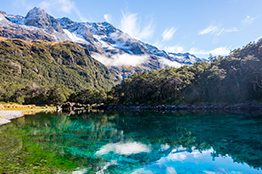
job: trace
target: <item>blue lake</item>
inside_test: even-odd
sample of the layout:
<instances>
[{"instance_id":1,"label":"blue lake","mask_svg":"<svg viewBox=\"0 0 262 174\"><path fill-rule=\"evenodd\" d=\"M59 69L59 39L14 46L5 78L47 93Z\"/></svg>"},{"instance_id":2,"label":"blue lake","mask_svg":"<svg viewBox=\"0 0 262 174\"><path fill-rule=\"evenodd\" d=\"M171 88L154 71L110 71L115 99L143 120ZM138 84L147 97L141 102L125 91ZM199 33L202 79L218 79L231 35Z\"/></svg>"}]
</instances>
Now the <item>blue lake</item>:
<instances>
[{"instance_id":1,"label":"blue lake","mask_svg":"<svg viewBox=\"0 0 262 174\"><path fill-rule=\"evenodd\" d=\"M85 173L133 173L137 174L144 173L190 173L194 174L199 173L209 174L220 173L230 173L234 174L239 173L262 173L262 114L231 114L197 113L181 112L177 113L169 112L164 113L152 112L107 112L103 113L85 113L76 115L62 114L47 114L41 113L24 117L13 121L9 124L0 127L0 173L72 173L76 174Z\"/></svg>"}]
</instances>

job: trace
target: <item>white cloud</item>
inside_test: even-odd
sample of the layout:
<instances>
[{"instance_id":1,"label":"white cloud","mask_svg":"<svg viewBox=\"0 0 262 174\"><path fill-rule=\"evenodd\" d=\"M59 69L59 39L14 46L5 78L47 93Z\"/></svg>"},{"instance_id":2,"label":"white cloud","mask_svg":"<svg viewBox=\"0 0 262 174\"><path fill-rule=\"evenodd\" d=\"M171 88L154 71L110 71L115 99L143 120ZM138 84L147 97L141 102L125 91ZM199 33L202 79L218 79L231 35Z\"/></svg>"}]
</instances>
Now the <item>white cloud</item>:
<instances>
[{"instance_id":1,"label":"white cloud","mask_svg":"<svg viewBox=\"0 0 262 174\"><path fill-rule=\"evenodd\" d=\"M216 32L218 28L218 27L213 25L209 25L208 27L202 30L197 34L202 35L203 35Z\"/></svg>"},{"instance_id":2,"label":"white cloud","mask_svg":"<svg viewBox=\"0 0 262 174\"><path fill-rule=\"evenodd\" d=\"M212 43L215 45L219 43L219 38L217 37L213 37L212 39Z\"/></svg>"},{"instance_id":3,"label":"white cloud","mask_svg":"<svg viewBox=\"0 0 262 174\"><path fill-rule=\"evenodd\" d=\"M70 0L55 0L57 1L49 0L43 0L45 1L41 1L38 6L50 12L51 10L55 10L59 12L70 13L74 12L79 18L83 22L87 20L82 16L82 15L78 8L76 6L74 1Z\"/></svg>"},{"instance_id":4,"label":"white cloud","mask_svg":"<svg viewBox=\"0 0 262 174\"><path fill-rule=\"evenodd\" d=\"M66 13L70 13L71 11L76 9L74 1L68 0L57 0L54 2L58 3L60 8L57 10L59 10Z\"/></svg>"},{"instance_id":5,"label":"white cloud","mask_svg":"<svg viewBox=\"0 0 262 174\"><path fill-rule=\"evenodd\" d=\"M164 48L165 51L175 53L180 53L184 51L184 48L181 46L168 46Z\"/></svg>"},{"instance_id":6,"label":"white cloud","mask_svg":"<svg viewBox=\"0 0 262 174\"><path fill-rule=\"evenodd\" d=\"M214 55L228 55L230 52L230 50L225 47L218 47L220 48L216 48L210 51L211 54Z\"/></svg>"},{"instance_id":7,"label":"white cloud","mask_svg":"<svg viewBox=\"0 0 262 174\"><path fill-rule=\"evenodd\" d=\"M159 61L161 65L162 68L169 67L173 67L178 68L184 65L175 61L171 61L171 60L165 58L161 58L160 60L159 58Z\"/></svg>"},{"instance_id":8,"label":"white cloud","mask_svg":"<svg viewBox=\"0 0 262 174\"><path fill-rule=\"evenodd\" d=\"M13 6L17 8L25 8L26 10L30 10L35 6L31 4L26 0L14 0L13 2Z\"/></svg>"},{"instance_id":9,"label":"white cloud","mask_svg":"<svg viewBox=\"0 0 262 174\"><path fill-rule=\"evenodd\" d=\"M152 20L146 25L142 27L139 22L138 19L138 14L134 13L126 13L122 12L122 17L120 26L121 30L125 32L131 36L141 40L142 39L146 39L151 37L153 33L153 24Z\"/></svg>"},{"instance_id":10,"label":"white cloud","mask_svg":"<svg viewBox=\"0 0 262 174\"><path fill-rule=\"evenodd\" d=\"M166 170L166 174L177 174L177 173L174 167L169 167L167 166Z\"/></svg>"},{"instance_id":11,"label":"white cloud","mask_svg":"<svg viewBox=\"0 0 262 174\"><path fill-rule=\"evenodd\" d=\"M136 55L132 55L124 53L125 54L118 54L111 56L113 57L108 57L100 54L94 53L93 52L92 57L104 64L108 66L136 66L141 64L145 62L149 59L149 56L147 55L139 55L141 56Z\"/></svg>"},{"instance_id":12,"label":"white cloud","mask_svg":"<svg viewBox=\"0 0 262 174\"><path fill-rule=\"evenodd\" d=\"M212 171L208 171L204 170L203 172L206 174L216 174L216 172Z\"/></svg>"},{"instance_id":13,"label":"white cloud","mask_svg":"<svg viewBox=\"0 0 262 174\"><path fill-rule=\"evenodd\" d=\"M46 1L42 1L39 5L40 7L44 9L48 9L48 12L51 5L51 3Z\"/></svg>"},{"instance_id":14,"label":"white cloud","mask_svg":"<svg viewBox=\"0 0 262 174\"><path fill-rule=\"evenodd\" d=\"M236 27L230 28L227 29L216 25L212 25L212 24L210 25L206 28L200 31L198 34L199 35L213 34L214 35L219 36L225 33L237 32L239 30Z\"/></svg>"},{"instance_id":15,"label":"white cloud","mask_svg":"<svg viewBox=\"0 0 262 174\"><path fill-rule=\"evenodd\" d=\"M111 23L112 17L110 14L104 14L104 19L107 21L105 22Z\"/></svg>"},{"instance_id":16,"label":"white cloud","mask_svg":"<svg viewBox=\"0 0 262 174\"><path fill-rule=\"evenodd\" d=\"M166 28L162 34L163 41L167 41L171 39L176 31L177 30L173 27L169 28Z\"/></svg>"},{"instance_id":17,"label":"white cloud","mask_svg":"<svg viewBox=\"0 0 262 174\"><path fill-rule=\"evenodd\" d=\"M233 32L238 32L238 29L235 27L227 29L226 28L224 32L228 33Z\"/></svg>"},{"instance_id":18,"label":"white cloud","mask_svg":"<svg viewBox=\"0 0 262 174\"><path fill-rule=\"evenodd\" d=\"M253 17L247 16L242 20L242 24L245 25L249 25L253 23L256 19L256 17Z\"/></svg>"},{"instance_id":19,"label":"white cloud","mask_svg":"<svg viewBox=\"0 0 262 174\"><path fill-rule=\"evenodd\" d=\"M216 48L212 50L208 51L204 50L200 50L196 48L191 48L188 52L192 54L194 54L200 56L206 56L210 54L214 55L215 56L221 55L222 56L227 55L231 52L230 51L227 47L220 47Z\"/></svg>"},{"instance_id":20,"label":"white cloud","mask_svg":"<svg viewBox=\"0 0 262 174\"><path fill-rule=\"evenodd\" d=\"M186 159L187 159L187 152L182 152L180 153L170 153L167 157L168 160L175 161L182 161Z\"/></svg>"},{"instance_id":21,"label":"white cloud","mask_svg":"<svg viewBox=\"0 0 262 174\"><path fill-rule=\"evenodd\" d=\"M66 0L58 0L54 1L50 0L43 0L45 1L41 1L38 6L44 9L49 10L52 8L59 11L66 13L70 13L76 9L74 1Z\"/></svg>"},{"instance_id":22,"label":"white cloud","mask_svg":"<svg viewBox=\"0 0 262 174\"><path fill-rule=\"evenodd\" d=\"M81 13L78 9L79 8L74 8L74 10L77 15L82 22L84 22L89 21L84 17L83 17Z\"/></svg>"},{"instance_id":23,"label":"white cloud","mask_svg":"<svg viewBox=\"0 0 262 174\"><path fill-rule=\"evenodd\" d=\"M161 144L161 150L166 150L170 148L170 145L166 144Z\"/></svg>"},{"instance_id":24,"label":"white cloud","mask_svg":"<svg viewBox=\"0 0 262 174\"><path fill-rule=\"evenodd\" d=\"M197 48L191 48L188 52L191 54L198 55L202 55L200 56L207 55L210 53L208 51L200 50Z\"/></svg>"}]
</instances>

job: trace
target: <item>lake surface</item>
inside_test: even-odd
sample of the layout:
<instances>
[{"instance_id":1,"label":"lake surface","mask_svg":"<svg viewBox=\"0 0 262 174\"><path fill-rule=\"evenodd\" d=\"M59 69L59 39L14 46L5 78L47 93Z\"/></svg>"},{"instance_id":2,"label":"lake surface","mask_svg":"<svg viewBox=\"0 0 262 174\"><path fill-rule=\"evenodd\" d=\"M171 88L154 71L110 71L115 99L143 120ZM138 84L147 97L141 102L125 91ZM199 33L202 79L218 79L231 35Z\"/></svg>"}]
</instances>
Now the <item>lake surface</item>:
<instances>
[{"instance_id":1,"label":"lake surface","mask_svg":"<svg viewBox=\"0 0 262 174\"><path fill-rule=\"evenodd\" d=\"M45 114L41 113L24 117L13 121L9 124L0 127L0 173L72 173L76 174L85 173L133 173L137 174L144 173L195 173L203 173L207 174L222 173L247 173L249 174L262 173L262 114L251 115L235 114L217 114L175 113L169 112L165 113L149 112L109 112L105 113L87 113L78 115L58 114Z\"/></svg>"}]
</instances>

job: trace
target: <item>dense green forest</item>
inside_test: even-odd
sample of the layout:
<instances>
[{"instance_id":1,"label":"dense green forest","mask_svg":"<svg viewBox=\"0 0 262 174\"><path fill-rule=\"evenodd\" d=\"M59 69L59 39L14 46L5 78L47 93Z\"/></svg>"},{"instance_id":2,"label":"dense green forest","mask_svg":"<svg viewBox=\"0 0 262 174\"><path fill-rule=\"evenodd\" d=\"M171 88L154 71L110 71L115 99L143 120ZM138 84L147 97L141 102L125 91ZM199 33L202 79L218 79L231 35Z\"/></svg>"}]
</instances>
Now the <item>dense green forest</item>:
<instances>
[{"instance_id":1,"label":"dense green forest","mask_svg":"<svg viewBox=\"0 0 262 174\"><path fill-rule=\"evenodd\" d=\"M91 57L88 50L77 44L69 42L53 42L37 41L29 42L16 39L8 39L0 38L0 101L13 102L28 104L56 104L66 101L71 93L88 88L93 89L110 89L114 84L113 80L109 71L106 66Z\"/></svg>"},{"instance_id":2,"label":"dense green forest","mask_svg":"<svg viewBox=\"0 0 262 174\"><path fill-rule=\"evenodd\" d=\"M27 42L16 39L8 40L2 39L0 43L0 81L0 100L5 101L9 101L27 104L58 104L67 100L70 101L89 104L104 102L110 104L124 104L131 105L144 104L148 105L161 104L189 104L212 103L262 102L262 39L256 43L251 43L242 48L231 51L230 55L225 57L220 56L216 57L210 56L210 62L197 62L191 66L186 65L179 68L167 68L159 71L141 72L133 74L130 78L126 79L120 84L115 86L110 90L113 85L113 81L107 68L102 64L90 57L88 50L75 43L52 43L43 41Z\"/></svg>"},{"instance_id":3,"label":"dense green forest","mask_svg":"<svg viewBox=\"0 0 262 174\"><path fill-rule=\"evenodd\" d=\"M181 104L220 103L260 102L262 101L262 39L256 43L251 43L242 48L231 51L230 55L226 57L210 57L210 63L206 62L197 62L192 66L183 66L179 68L169 68L158 71L142 72L136 73L129 78L124 80L122 84L116 86L109 92L107 100L111 103L124 104L174 104Z\"/></svg>"}]
</instances>

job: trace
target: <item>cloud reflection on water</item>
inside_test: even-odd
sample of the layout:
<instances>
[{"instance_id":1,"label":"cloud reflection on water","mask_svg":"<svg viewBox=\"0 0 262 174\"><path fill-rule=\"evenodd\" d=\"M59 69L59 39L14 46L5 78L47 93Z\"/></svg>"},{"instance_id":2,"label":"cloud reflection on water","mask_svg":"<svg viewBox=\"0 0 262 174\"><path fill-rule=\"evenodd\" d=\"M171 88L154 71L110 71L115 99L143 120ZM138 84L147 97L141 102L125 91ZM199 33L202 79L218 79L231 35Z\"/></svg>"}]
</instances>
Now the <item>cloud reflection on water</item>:
<instances>
[{"instance_id":1,"label":"cloud reflection on water","mask_svg":"<svg viewBox=\"0 0 262 174\"><path fill-rule=\"evenodd\" d=\"M261 173L261 170L252 169L246 164L235 163L231 157L227 156L219 156L215 158L212 158L211 154L215 152L213 148L206 150L200 151L194 148L184 148L181 146L177 146L179 147L173 149L167 156L163 157L158 160L139 169L134 171L133 174L146 173L185 173L206 173L210 174L217 173Z\"/></svg>"},{"instance_id":2,"label":"cloud reflection on water","mask_svg":"<svg viewBox=\"0 0 262 174\"><path fill-rule=\"evenodd\" d=\"M100 150L96 152L96 155L100 156L106 154L110 153L111 152L122 155L127 155L136 154L144 152L151 152L151 147L147 145L140 143L134 142L130 142L124 143L121 142L117 143L111 143L107 144L100 148Z\"/></svg>"}]
</instances>

